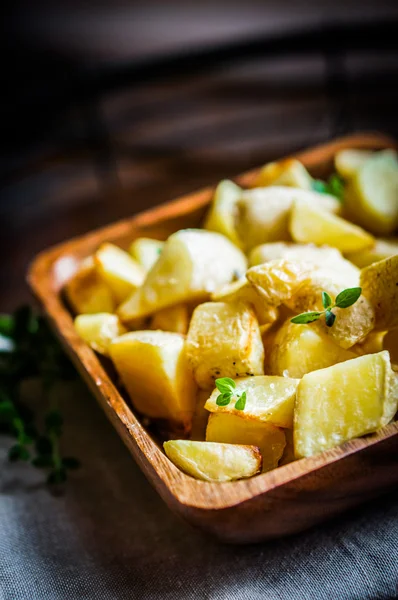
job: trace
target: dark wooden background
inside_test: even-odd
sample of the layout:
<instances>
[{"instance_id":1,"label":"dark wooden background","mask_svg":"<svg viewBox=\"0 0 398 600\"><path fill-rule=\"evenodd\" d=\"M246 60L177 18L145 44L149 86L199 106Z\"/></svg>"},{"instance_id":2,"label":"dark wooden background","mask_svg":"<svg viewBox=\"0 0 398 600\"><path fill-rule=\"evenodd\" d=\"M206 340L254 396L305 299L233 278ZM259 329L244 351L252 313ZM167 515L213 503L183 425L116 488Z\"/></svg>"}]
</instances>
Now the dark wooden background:
<instances>
[{"instance_id":1,"label":"dark wooden background","mask_svg":"<svg viewBox=\"0 0 398 600\"><path fill-rule=\"evenodd\" d=\"M8 34L2 41L3 79L0 212L1 234L0 310L9 310L30 297L23 278L30 259L41 249L104 224L293 151L345 133L362 130L379 130L398 136L398 42L397 38L398 2L339 2L278 2L148 3L143 7L130 2L101 3L55 2L16 3L8 13Z\"/></svg>"}]
</instances>

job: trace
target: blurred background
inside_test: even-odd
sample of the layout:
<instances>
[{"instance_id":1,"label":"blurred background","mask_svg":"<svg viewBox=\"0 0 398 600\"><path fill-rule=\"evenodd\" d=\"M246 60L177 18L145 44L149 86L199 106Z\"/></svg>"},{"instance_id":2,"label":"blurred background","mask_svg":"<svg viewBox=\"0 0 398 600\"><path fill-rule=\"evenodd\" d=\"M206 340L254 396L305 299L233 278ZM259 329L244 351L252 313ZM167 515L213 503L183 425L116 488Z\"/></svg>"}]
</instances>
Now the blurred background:
<instances>
[{"instance_id":1,"label":"blurred background","mask_svg":"<svg viewBox=\"0 0 398 600\"><path fill-rule=\"evenodd\" d=\"M0 206L2 265L0 271L0 310L7 310L30 297L23 280L30 260L41 249L115 220L304 147L355 131L382 131L398 137L398 2L383 0L212 1L158 2L59 0L17 0L4 6L1 37L2 79Z\"/></svg>"}]
</instances>

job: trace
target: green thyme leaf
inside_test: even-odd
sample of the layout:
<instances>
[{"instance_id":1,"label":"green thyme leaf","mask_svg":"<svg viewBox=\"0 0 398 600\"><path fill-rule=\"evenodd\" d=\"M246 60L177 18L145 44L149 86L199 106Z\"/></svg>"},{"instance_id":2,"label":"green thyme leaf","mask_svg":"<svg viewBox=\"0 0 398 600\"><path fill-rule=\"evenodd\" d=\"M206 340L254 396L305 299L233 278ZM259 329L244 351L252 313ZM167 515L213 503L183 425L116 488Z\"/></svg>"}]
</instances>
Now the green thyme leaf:
<instances>
[{"instance_id":1,"label":"green thyme leaf","mask_svg":"<svg viewBox=\"0 0 398 600\"><path fill-rule=\"evenodd\" d=\"M227 392L228 393L221 394L217 397L216 402L217 405L220 406L226 406L230 403L232 396L232 394Z\"/></svg>"},{"instance_id":2,"label":"green thyme leaf","mask_svg":"<svg viewBox=\"0 0 398 600\"><path fill-rule=\"evenodd\" d=\"M32 460L32 463L35 467L40 468L50 468L54 466L53 463L53 459L51 455L39 455Z\"/></svg>"},{"instance_id":3,"label":"green thyme leaf","mask_svg":"<svg viewBox=\"0 0 398 600\"><path fill-rule=\"evenodd\" d=\"M5 314L1 314L0 317L0 334L3 336L8 337L12 337L13 332L14 328L14 319L11 315Z\"/></svg>"},{"instance_id":4,"label":"green thyme leaf","mask_svg":"<svg viewBox=\"0 0 398 600\"><path fill-rule=\"evenodd\" d=\"M314 179L312 182L312 189L317 192L320 193L327 193L327 184L323 181L319 179Z\"/></svg>"},{"instance_id":5,"label":"green thyme leaf","mask_svg":"<svg viewBox=\"0 0 398 600\"><path fill-rule=\"evenodd\" d=\"M14 462L18 460L23 460L25 461L29 460L30 456L29 451L23 446L19 444L16 444L9 449L8 457L10 461Z\"/></svg>"},{"instance_id":6,"label":"green thyme leaf","mask_svg":"<svg viewBox=\"0 0 398 600\"><path fill-rule=\"evenodd\" d=\"M291 319L291 322L297 324L306 324L311 323L319 319L323 312L313 311L312 312L302 313L298 315Z\"/></svg>"},{"instance_id":7,"label":"green thyme leaf","mask_svg":"<svg viewBox=\"0 0 398 600\"><path fill-rule=\"evenodd\" d=\"M235 381L233 379L226 377L222 378L219 378L215 380L215 384L217 388L220 392L222 394L228 393L231 394L236 387Z\"/></svg>"},{"instance_id":8,"label":"green thyme leaf","mask_svg":"<svg viewBox=\"0 0 398 600\"><path fill-rule=\"evenodd\" d=\"M347 308L354 304L360 297L362 292L362 288L358 287L353 288L349 288L344 290L336 296L335 306L341 308Z\"/></svg>"},{"instance_id":9,"label":"green thyme leaf","mask_svg":"<svg viewBox=\"0 0 398 600\"><path fill-rule=\"evenodd\" d=\"M331 307L333 303L331 298L329 294L327 292L323 291L322 294L322 303L324 308L327 309Z\"/></svg>"},{"instance_id":10,"label":"green thyme leaf","mask_svg":"<svg viewBox=\"0 0 398 600\"><path fill-rule=\"evenodd\" d=\"M325 313L325 320L326 324L328 327L332 327L335 321L336 317L336 316L332 311L328 310L326 310Z\"/></svg>"},{"instance_id":11,"label":"green thyme leaf","mask_svg":"<svg viewBox=\"0 0 398 600\"><path fill-rule=\"evenodd\" d=\"M332 174L328 181L328 192L336 197L340 200L343 200L344 194L344 183L342 179L336 174Z\"/></svg>"},{"instance_id":12,"label":"green thyme leaf","mask_svg":"<svg viewBox=\"0 0 398 600\"><path fill-rule=\"evenodd\" d=\"M235 409L243 411L246 405L246 400L247 398L245 390L240 396L239 398L235 404Z\"/></svg>"}]
</instances>

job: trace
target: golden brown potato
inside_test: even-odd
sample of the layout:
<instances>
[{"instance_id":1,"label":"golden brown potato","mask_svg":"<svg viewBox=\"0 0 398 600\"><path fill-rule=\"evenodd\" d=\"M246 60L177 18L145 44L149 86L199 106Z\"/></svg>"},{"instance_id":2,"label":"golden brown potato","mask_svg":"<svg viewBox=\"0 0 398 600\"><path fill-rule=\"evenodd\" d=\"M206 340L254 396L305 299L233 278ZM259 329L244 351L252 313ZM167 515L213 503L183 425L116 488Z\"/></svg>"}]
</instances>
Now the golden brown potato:
<instances>
[{"instance_id":1,"label":"golden brown potato","mask_svg":"<svg viewBox=\"0 0 398 600\"><path fill-rule=\"evenodd\" d=\"M365 268L361 272L360 283L363 291L363 295L370 301L375 311L376 318L375 327L378 331L383 331L398 328L398 254L373 264Z\"/></svg>"},{"instance_id":2,"label":"golden brown potato","mask_svg":"<svg viewBox=\"0 0 398 600\"><path fill-rule=\"evenodd\" d=\"M246 277L235 282L223 286L214 292L211 297L212 301L235 302L241 301L251 305L253 308L260 326L273 323L278 318L278 312L276 308L268 306L264 299L248 281L247 281Z\"/></svg>"},{"instance_id":3,"label":"golden brown potato","mask_svg":"<svg viewBox=\"0 0 398 600\"><path fill-rule=\"evenodd\" d=\"M296 460L294 452L294 435L292 430L285 429L286 445L282 456L279 462L279 467L290 463Z\"/></svg>"},{"instance_id":4,"label":"golden brown potato","mask_svg":"<svg viewBox=\"0 0 398 600\"><path fill-rule=\"evenodd\" d=\"M374 263L397 254L398 254L398 238L377 238L373 248L359 252L347 254L348 261L350 261L360 268L366 267Z\"/></svg>"},{"instance_id":5,"label":"golden brown potato","mask_svg":"<svg viewBox=\"0 0 398 600\"><path fill-rule=\"evenodd\" d=\"M332 340L321 328L312 326L291 323L290 319L278 330L270 354L268 374L296 378L301 378L306 373L357 357L354 352L343 349Z\"/></svg>"},{"instance_id":6,"label":"golden brown potato","mask_svg":"<svg viewBox=\"0 0 398 600\"><path fill-rule=\"evenodd\" d=\"M159 331L138 331L128 333L116 339L110 344L109 351L116 368L135 408L142 414L151 418L164 419L180 424L189 428L195 407L196 397L196 388L191 369L186 356L184 336L174 333Z\"/></svg>"},{"instance_id":7,"label":"golden brown potato","mask_svg":"<svg viewBox=\"0 0 398 600\"><path fill-rule=\"evenodd\" d=\"M269 423L246 419L240 417L235 415L223 413L212 413L209 418L206 433L206 441L236 444L252 445L259 448L263 460L262 469L263 473L269 471L277 467L278 463L281 458L286 444L286 440L284 430Z\"/></svg>"},{"instance_id":8,"label":"golden brown potato","mask_svg":"<svg viewBox=\"0 0 398 600\"><path fill-rule=\"evenodd\" d=\"M150 329L158 329L182 334L186 334L188 330L189 318L188 306L185 304L180 304L165 308L155 313L151 320Z\"/></svg>"},{"instance_id":9,"label":"golden brown potato","mask_svg":"<svg viewBox=\"0 0 398 600\"><path fill-rule=\"evenodd\" d=\"M99 313L95 314L81 314L76 317L74 323L75 328L80 337L96 351L106 356L109 356L109 345L114 339L127 332L127 331L121 323L116 315L108 313Z\"/></svg>"},{"instance_id":10,"label":"golden brown potato","mask_svg":"<svg viewBox=\"0 0 398 600\"><path fill-rule=\"evenodd\" d=\"M260 472L262 461L259 449L254 446L250 446L185 440L172 440L164 443L164 450L169 459L181 470L195 478L210 482L225 482L250 477Z\"/></svg>"},{"instance_id":11,"label":"golden brown potato","mask_svg":"<svg viewBox=\"0 0 398 600\"><path fill-rule=\"evenodd\" d=\"M103 243L94 255L94 259L97 271L105 282L111 289L114 296L118 302L124 301L128 295L142 285L145 277L145 272L141 266L126 252L120 248L110 243Z\"/></svg>"},{"instance_id":12,"label":"golden brown potato","mask_svg":"<svg viewBox=\"0 0 398 600\"><path fill-rule=\"evenodd\" d=\"M144 284L119 307L118 314L122 321L127 323L132 319L152 314L159 310L176 304L203 301L209 298L211 293L224 284L242 276L246 269L247 261L243 253L224 236L214 232L192 229L178 231L169 237L158 260L148 274Z\"/></svg>"},{"instance_id":13,"label":"golden brown potato","mask_svg":"<svg viewBox=\"0 0 398 600\"><path fill-rule=\"evenodd\" d=\"M296 391L299 380L285 377L269 376L258 376L256 377L245 377L234 380L236 385L235 391L238 395L246 391L246 404L244 410L239 410L235 408L235 403L234 398L227 406L219 406L216 401L220 393L217 388L214 390L205 405L206 409L211 412L231 414L242 418L271 423L277 427L292 428L293 424L293 415Z\"/></svg>"},{"instance_id":14,"label":"golden brown potato","mask_svg":"<svg viewBox=\"0 0 398 600\"><path fill-rule=\"evenodd\" d=\"M258 375L263 373L264 352L258 322L253 310L248 304L241 303L210 302L199 305L194 311L188 332L186 345L188 357L198 386L203 389L213 389L215 379L225 377L233 377L247 375Z\"/></svg>"},{"instance_id":15,"label":"golden brown potato","mask_svg":"<svg viewBox=\"0 0 398 600\"><path fill-rule=\"evenodd\" d=\"M129 251L130 255L139 263L146 273L149 271L158 259L163 248L165 242L149 238L141 237L134 240L130 246Z\"/></svg>"},{"instance_id":16,"label":"golden brown potato","mask_svg":"<svg viewBox=\"0 0 398 600\"><path fill-rule=\"evenodd\" d=\"M390 235L398 228L398 162L396 153L387 150L375 153L358 169L349 181L345 194L345 210L349 218L376 235Z\"/></svg>"},{"instance_id":17,"label":"golden brown potato","mask_svg":"<svg viewBox=\"0 0 398 600\"><path fill-rule=\"evenodd\" d=\"M296 199L302 199L311 204L322 207L327 211L336 212L341 211L341 205L335 197L312 191L280 186L272 186L263 188L257 188L243 192L242 197L238 203L239 213L237 223L237 231L247 251L251 250L257 245L269 242L290 240L289 223L291 209Z\"/></svg>"},{"instance_id":18,"label":"golden brown potato","mask_svg":"<svg viewBox=\"0 0 398 600\"><path fill-rule=\"evenodd\" d=\"M109 313L114 312L117 304L110 288L102 279L96 271L93 258L89 257L83 261L77 272L67 283L65 287L66 296L74 312L78 314L91 314L104 312Z\"/></svg>"},{"instance_id":19,"label":"golden brown potato","mask_svg":"<svg viewBox=\"0 0 398 600\"><path fill-rule=\"evenodd\" d=\"M345 179L350 179L366 161L374 155L373 151L369 150L345 149L336 153L334 160L336 169L339 175Z\"/></svg>"},{"instance_id":20,"label":"golden brown potato","mask_svg":"<svg viewBox=\"0 0 398 600\"><path fill-rule=\"evenodd\" d=\"M212 203L206 217L204 224L205 229L223 234L225 236L238 247L241 248L242 244L236 229L237 210L237 203L242 193L242 189L230 180L223 180L218 185L215 191Z\"/></svg>"},{"instance_id":21,"label":"golden brown potato","mask_svg":"<svg viewBox=\"0 0 398 600\"><path fill-rule=\"evenodd\" d=\"M286 159L269 163L262 167L256 179L255 179L253 187L278 186L285 186L307 190L311 190L313 179L301 162L293 158L288 158Z\"/></svg>"},{"instance_id":22,"label":"golden brown potato","mask_svg":"<svg viewBox=\"0 0 398 600\"><path fill-rule=\"evenodd\" d=\"M384 352L364 356L304 375L298 386L294 422L294 438L295 456L299 458L312 455L352 439L375 431L391 421L398 407L398 396L394 388L395 377L391 367L388 352Z\"/></svg>"},{"instance_id":23,"label":"golden brown potato","mask_svg":"<svg viewBox=\"0 0 398 600\"><path fill-rule=\"evenodd\" d=\"M359 286L359 280L354 271L315 267L309 263L279 260L252 267L247 273L247 278L263 296L266 302L272 306L278 306L284 304L296 314L309 311L322 311L322 291L326 291L333 299L344 289ZM356 303L350 307L345 309L336 308L334 311L337 317L333 327L327 327L324 318L309 326L322 327L325 333L332 338L335 343L346 349L363 340L374 327L375 316L373 306L363 294Z\"/></svg>"},{"instance_id":24,"label":"golden brown potato","mask_svg":"<svg viewBox=\"0 0 398 600\"><path fill-rule=\"evenodd\" d=\"M343 258L340 252L335 248L328 246L317 246L313 244L303 244L288 242L272 242L259 245L250 252L249 259L249 266L256 266L274 260L283 259L295 261L297 260L311 263L318 266L333 265L337 262L339 263Z\"/></svg>"},{"instance_id":25,"label":"golden brown potato","mask_svg":"<svg viewBox=\"0 0 398 600\"><path fill-rule=\"evenodd\" d=\"M375 242L374 238L364 230L348 221L338 216L324 210L322 208L304 201L296 201L291 211L290 228L291 237L297 242L314 243L319 245L326 244L336 248L345 253L360 251L364 249L371 248Z\"/></svg>"}]
</instances>

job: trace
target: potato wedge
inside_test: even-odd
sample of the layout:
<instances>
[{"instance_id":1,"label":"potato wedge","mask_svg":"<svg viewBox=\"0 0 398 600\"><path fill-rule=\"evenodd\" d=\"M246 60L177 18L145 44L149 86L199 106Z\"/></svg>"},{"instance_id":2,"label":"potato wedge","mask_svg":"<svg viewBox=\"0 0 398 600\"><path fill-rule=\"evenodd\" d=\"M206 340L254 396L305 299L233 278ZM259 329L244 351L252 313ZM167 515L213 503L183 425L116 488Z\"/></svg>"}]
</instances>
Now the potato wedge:
<instances>
[{"instance_id":1,"label":"potato wedge","mask_svg":"<svg viewBox=\"0 0 398 600\"><path fill-rule=\"evenodd\" d=\"M207 390L203 390L199 389L197 393L195 410L193 415L191 431L190 435L190 439L194 441L204 441L206 437L206 429L210 413L204 408L205 404L209 397L209 393Z\"/></svg>"},{"instance_id":2,"label":"potato wedge","mask_svg":"<svg viewBox=\"0 0 398 600\"><path fill-rule=\"evenodd\" d=\"M120 248L110 243L103 243L94 255L94 259L97 271L104 281L111 289L113 294L118 302L122 302L135 290L143 283L145 276L145 272L141 266L126 252Z\"/></svg>"},{"instance_id":3,"label":"potato wedge","mask_svg":"<svg viewBox=\"0 0 398 600\"><path fill-rule=\"evenodd\" d=\"M293 428L293 415L296 391L299 380L285 377L267 376L258 376L235 379L237 393L246 392L246 405L243 411L236 409L233 399L227 406L218 406L216 402L219 392L216 388L204 406L208 411L213 412L231 414L238 416L241 418L271 423L276 426L286 428Z\"/></svg>"},{"instance_id":4,"label":"potato wedge","mask_svg":"<svg viewBox=\"0 0 398 600\"><path fill-rule=\"evenodd\" d=\"M338 249L327 246L316 246L312 244L286 243L284 242L277 242L260 245L254 248L249 257L249 263L251 267L275 260L283 259L290 261L300 261L313 264L314 266L330 270L332 272L336 272L340 275L342 271L353 280L357 280L359 276L359 270L348 260L346 260Z\"/></svg>"},{"instance_id":5,"label":"potato wedge","mask_svg":"<svg viewBox=\"0 0 398 600\"><path fill-rule=\"evenodd\" d=\"M326 291L333 299L344 289L358 286L359 278L354 271L315 267L309 263L278 260L253 267L246 274L247 278L263 296L266 302L272 306L279 306L283 304L296 314L313 310L323 310L322 301L322 291ZM335 323L332 328L327 327L323 318L310 326L322 327L325 333L332 338L335 343L346 349L363 340L374 327L375 313L371 303L363 294L354 305L346 309L334 309L337 316Z\"/></svg>"},{"instance_id":6,"label":"potato wedge","mask_svg":"<svg viewBox=\"0 0 398 600\"><path fill-rule=\"evenodd\" d=\"M312 178L302 163L296 159L292 158L288 158L280 161L269 163L262 167L252 187L279 186L286 186L308 190L312 190Z\"/></svg>"},{"instance_id":7,"label":"potato wedge","mask_svg":"<svg viewBox=\"0 0 398 600\"><path fill-rule=\"evenodd\" d=\"M224 284L242 276L246 269L247 261L243 253L224 236L214 232L192 229L178 231L169 237L158 260L148 274L144 284L119 307L118 314L122 321L127 323L132 319L148 315L166 307L182 303L203 301L209 298L211 293Z\"/></svg>"},{"instance_id":8,"label":"potato wedge","mask_svg":"<svg viewBox=\"0 0 398 600\"><path fill-rule=\"evenodd\" d=\"M391 235L398 226L398 161L396 156L390 152L379 152L365 162L358 170L350 180L345 193L345 206L348 217L352 220L376 235Z\"/></svg>"},{"instance_id":9,"label":"potato wedge","mask_svg":"<svg viewBox=\"0 0 398 600\"><path fill-rule=\"evenodd\" d=\"M111 343L109 349L110 355L135 408L142 414L151 418L164 419L180 424L189 428L195 407L197 390L186 354L184 336L174 333L159 331L138 331L128 333L119 337Z\"/></svg>"},{"instance_id":10,"label":"potato wedge","mask_svg":"<svg viewBox=\"0 0 398 600\"><path fill-rule=\"evenodd\" d=\"M327 211L336 212L341 211L341 205L335 197L317 192L282 186L269 186L271 187L260 188L244 191L238 203L238 211L237 230L246 250L249 251L259 244L270 242L290 240L289 225L290 211L295 201L299 199L323 208Z\"/></svg>"},{"instance_id":11,"label":"potato wedge","mask_svg":"<svg viewBox=\"0 0 398 600\"><path fill-rule=\"evenodd\" d=\"M218 232L226 237L237 246L241 248L242 244L236 229L236 222L238 210L237 203L242 194L242 189L230 180L223 180L218 185L215 191L212 203L206 217L203 227L208 230Z\"/></svg>"},{"instance_id":12,"label":"potato wedge","mask_svg":"<svg viewBox=\"0 0 398 600\"><path fill-rule=\"evenodd\" d=\"M336 153L334 160L336 170L339 175L345 179L350 179L366 161L374 155L374 152L370 150L345 149Z\"/></svg>"},{"instance_id":13,"label":"potato wedge","mask_svg":"<svg viewBox=\"0 0 398 600\"><path fill-rule=\"evenodd\" d=\"M129 253L139 264L144 270L146 274L152 267L158 259L162 251L165 242L158 240L149 238L141 237L134 240L129 247Z\"/></svg>"},{"instance_id":14,"label":"potato wedge","mask_svg":"<svg viewBox=\"0 0 398 600\"><path fill-rule=\"evenodd\" d=\"M332 340L321 328L312 326L295 324L288 319L277 333L270 353L268 374L294 378L300 378L307 373L319 369L325 368L334 364L355 358L357 355L352 351L343 349Z\"/></svg>"},{"instance_id":15,"label":"potato wedge","mask_svg":"<svg viewBox=\"0 0 398 600\"><path fill-rule=\"evenodd\" d=\"M186 343L187 355L193 370L195 379L199 387L203 389L213 389L215 379L223 377L235 377L247 375L258 375L263 374L264 352L258 322L253 310L248 304L241 303L210 302L199 305L195 310L191 320Z\"/></svg>"},{"instance_id":16,"label":"potato wedge","mask_svg":"<svg viewBox=\"0 0 398 600\"><path fill-rule=\"evenodd\" d=\"M245 277L235 282L223 286L214 292L211 297L212 301L235 302L245 302L253 307L260 326L273 323L278 318L278 311L273 307L268 306L263 298L247 280Z\"/></svg>"},{"instance_id":17,"label":"potato wedge","mask_svg":"<svg viewBox=\"0 0 398 600\"><path fill-rule=\"evenodd\" d=\"M91 257L84 260L76 273L67 283L65 287L65 294L74 312L80 314L91 314L104 312L111 313L116 309L116 301L109 286L103 281L96 271L93 258Z\"/></svg>"},{"instance_id":18,"label":"potato wedge","mask_svg":"<svg viewBox=\"0 0 398 600\"><path fill-rule=\"evenodd\" d=\"M253 476L260 472L262 461L259 449L254 446L239 445L185 440L171 440L163 444L166 455L181 470L195 478L210 482L223 482L232 481Z\"/></svg>"},{"instance_id":19,"label":"potato wedge","mask_svg":"<svg viewBox=\"0 0 398 600\"><path fill-rule=\"evenodd\" d=\"M398 396L394 387L395 376L391 368L389 354L384 352L364 356L304 375L298 386L294 423L294 440L295 454L298 458L312 455L352 439L375 431L389 422L393 417L398 407Z\"/></svg>"},{"instance_id":20,"label":"potato wedge","mask_svg":"<svg viewBox=\"0 0 398 600\"><path fill-rule=\"evenodd\" d=\"M291 212L290 227L289 225L291 236L296 242L313 243L321 245L326 244L334 247L338 249L342 252L353 252L358 251L372 247L375 241L373 237L363 229L336 215L334 215L313 204L302 201L296 201Z\"/></svg>"},{"instance_id":21,"label":"potato wedge","mask_svg":"<svg viewBox=\"0 0 398 600\"><path fill-rule=\"evenodd\" d=\"M156 329L184 334L187 334L189 323L189 312L186 304L179 304L177 305L165 308L155 313L151 320L150 329Z\"/></svg>"},{"instance_id":22,"label":"potato wedge","mask_svg":"<svg viewBox=\"0 0 398 600\"><path fill-rule=\"evenodd\" d=\"M377 238L373 248L359 252L347 254L347 259L360 268L363 268L386 258L398 254L398 238Z\"/></svg>"},{"instance_id":23,"label":"potato wedge","mask_svg":"<svg viewBox=\"0 0 398 600\"><path fill-rule=\"evenodd\" d=\"M124 326L120 323L119 319L116 315L108 313L98 313L96 314L83 314L79 315L75 318L74 325L78 335L96 351L106 356L109 356L109 345L114 339L127 332Z\"/></svg>"},{"instance_id":24,"label":"potato wedge","mask_svg":"<svg viewBox=\"0 0 398 600\"><path fill-rule=\"evenodd\" d=\"M381 352L384 348L384 338L387 332L383 332L371 331L362 342L353 346L351 350L358 355L363 355L377 353Z\"/></svg>"},{"instance_id":25,"label":"potato wedge","mask_svg":"<svg viewBox=\"0 0 398 600\"><path fill-rule=\"evenodd\" d=\"M282 456L286 443L286 439L284 430L269 423L245 419L235 415L222 413L212 413L209 418L206 433L206 441L236 444L252 445L259 448L262 458L262 471L267 472L277 467L278 463Z\"/></svg>"},{"instance_id":26,"label":"potato wedge","mask_svg":"<svg viewBox=\"0 0 398 600\"><path fill-rule=\"evenodd\" d=\"M368 298L374 308L376 317L375 330L381 331L398 328L398 254L391 257L370 265L361 271L360 283L363 290L363 295Z\"/></svg>"}]
</instances>

